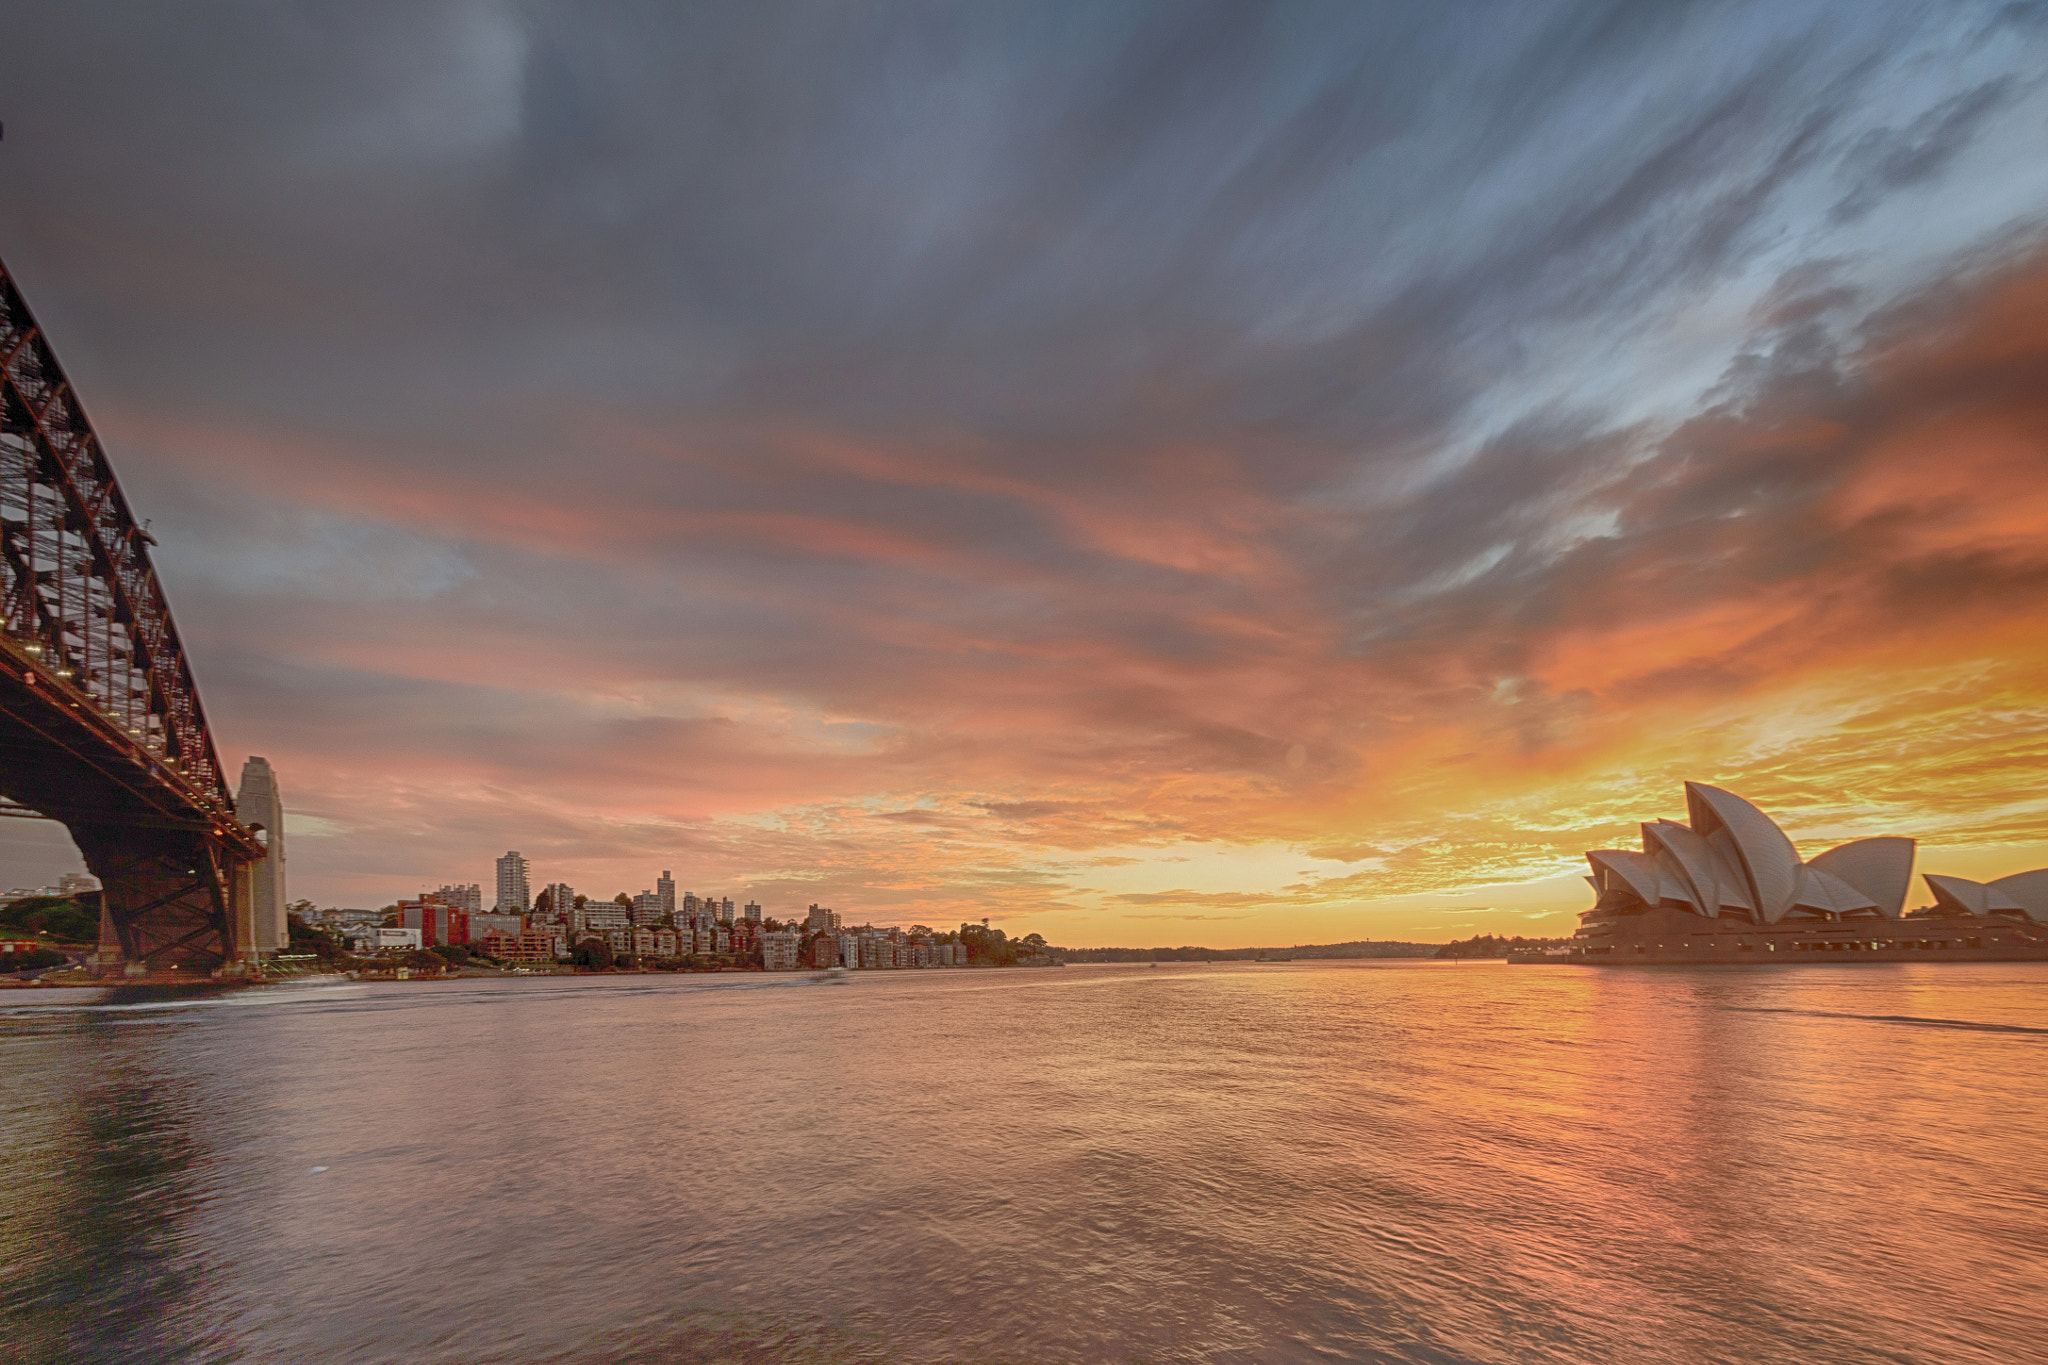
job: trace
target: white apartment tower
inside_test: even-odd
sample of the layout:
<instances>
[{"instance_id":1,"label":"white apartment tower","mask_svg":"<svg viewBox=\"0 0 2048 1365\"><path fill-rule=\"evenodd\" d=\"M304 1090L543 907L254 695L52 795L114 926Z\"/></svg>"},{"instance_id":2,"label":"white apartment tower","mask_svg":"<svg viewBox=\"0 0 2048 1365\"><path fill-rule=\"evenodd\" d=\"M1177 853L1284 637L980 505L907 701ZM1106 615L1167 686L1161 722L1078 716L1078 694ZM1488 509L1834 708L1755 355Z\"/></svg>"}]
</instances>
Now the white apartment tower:
<instances>
[{"instance_id":1,"label":"white apartment tower","mask_svg":"<svg viewBox=\"0 0 2048 1365\"><path fill-rule=\"evenodd\" d=\"M433 894L442 904L463 910L472 915L483 913L483 908L480 884L444 884Z\"/></svg>"},{"instance_id":2,"label":"white apartment tower","mask_svg":"<svg viewBox=\"0 0 2048 1365\"><path fill-rule=\"evenodd\" d=\"M531 899L529 885L530 863L516 851L510 851L496 861L497 899L496 908L499 913L524 914L529 910Z\"/></svg>"}]
</instances>

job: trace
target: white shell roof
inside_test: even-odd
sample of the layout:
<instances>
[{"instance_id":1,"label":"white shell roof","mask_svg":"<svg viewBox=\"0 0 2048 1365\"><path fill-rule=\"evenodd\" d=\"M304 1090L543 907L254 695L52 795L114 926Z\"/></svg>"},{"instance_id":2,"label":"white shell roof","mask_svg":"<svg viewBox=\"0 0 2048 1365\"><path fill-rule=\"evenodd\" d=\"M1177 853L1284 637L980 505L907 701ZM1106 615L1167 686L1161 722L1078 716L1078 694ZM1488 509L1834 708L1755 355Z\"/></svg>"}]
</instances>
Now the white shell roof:
<instances>
[{"instance_id":1,"label":"white shell roof","mask_svg":"<svg viewBox=\"0 0 2048 1365\"><path fill-rule=\"evenodd\" d=\"M2003 894L2019 906L2026 915L2033 920L2048 922L2048 867L2018 873L1989 882L1989 887Z\"/></svg>"},{"instance_id":2,"label":"white shell roof","mask_svg":"<svg viewBox=\"0 0 2048 1365\"><path fill-rule=\"evenodd\" d=\"M1849 841L1818 855L1808 863L1809 867L1825 870L1871 898L1885 915L1894 918L1901 917L1910 884L1915 852L1915 841L1904 837L1884 836Z\"/></svg>"},{"instance_id":3,"label":"white shell roof","mask_svg":"<svg viewBox=\"0 0 2048 1365\"><path fill-rule=\"evenodd\" d=\"M1794 904L1839 914L1862 910L1883 910L1873 898L1822 868L1809 864L1799 870L1799 887Z\"/></svg>"},{"instance_id":4,"label":"white shell roof","mask_svg":"<svg viewBox=\"0 0 2048 1365\"><path fill-rule=\"evenodd\" d=\"M1935 874L1924 874L1923 879L1934 893L1938 904L1943 908L1977 914L1996 913L2026 913L2025 908L2007 892L1994 883L1989 885L1959 877Z\"/></svg>"},{"instance_id":5,"label":"white shell roof","mask_svg":"<svg viewBox=\"0 0 2048 1365\"><path fill-rule=\"evenodd\" d=\"M1658 874L1653 860L1647 854L1626 850L1596 850L1586 853L1587 860L1597 869L1605 869L1621 879L1646 905L1656 906L1662 898Z\"/></svg>"},{"instance_id":6,"label":"white shell roof","mask_svg":"<svg viewBox=\"0 0 2048 1365\"><path fill-rule=\"evenodd\" d=\"M1790 908L1798 889L1798 875L1801 863L1793 844L1778 826L1748 801L1709 784L1687 782L1685 788L1692 827L1703 835L1725 827L1734 840L1759 919L1774 923Z\"/></svg>"},{"instance_id":7,"label":"white shell roof","mask_svg":"<svg viewBox=\"0 0 2048 1365\"><path fill-rule=\"evenodd\" d=\"M1721 902L1719 883L1712 851L1704 839L1687 827L1674 822L1661 820L1642 825L1645 850L1661 849L1679 869L1684 882L1675 898L1687 901L1700 913L1711 916L1716 913Z\"/></svg>"}]
</instances>

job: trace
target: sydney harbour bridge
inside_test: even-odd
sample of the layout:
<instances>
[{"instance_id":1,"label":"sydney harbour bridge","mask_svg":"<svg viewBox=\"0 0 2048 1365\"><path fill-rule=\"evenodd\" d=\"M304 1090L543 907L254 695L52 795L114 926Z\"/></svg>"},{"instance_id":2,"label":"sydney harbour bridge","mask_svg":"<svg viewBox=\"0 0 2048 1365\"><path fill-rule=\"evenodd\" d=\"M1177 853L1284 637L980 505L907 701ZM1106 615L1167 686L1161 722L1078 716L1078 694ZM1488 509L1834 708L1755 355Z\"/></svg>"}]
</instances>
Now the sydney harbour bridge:
<instances>
[{"instance_id":1,"label":"sydney harbour bridge","mask_svg":"<svg viewBox=\"0 0 2048 1365\"><path fill-rule=\"evenodd\" d=\"M100 959L134 971L235 972L253 970L284 945L282 816L275 781L260 757L244 767L239 801L229 791L187 659L147 548L155 542L137 523L74 390L4 264L0 263L0 725L0 812L64 823L102 889Z\"/></svg>"}]
</instances>

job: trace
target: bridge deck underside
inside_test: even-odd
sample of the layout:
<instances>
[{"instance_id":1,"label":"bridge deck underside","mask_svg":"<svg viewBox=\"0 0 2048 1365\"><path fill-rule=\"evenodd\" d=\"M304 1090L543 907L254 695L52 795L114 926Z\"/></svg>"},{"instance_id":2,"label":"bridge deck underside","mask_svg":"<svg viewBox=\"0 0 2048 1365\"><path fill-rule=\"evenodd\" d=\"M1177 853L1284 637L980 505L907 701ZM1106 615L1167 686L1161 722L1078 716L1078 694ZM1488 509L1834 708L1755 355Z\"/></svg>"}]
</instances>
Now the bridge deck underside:
<instances>
[{"instance_id":1,"label":"bridge deck underside","mask_svg":"<svg viewBox=\"0 0 2048 1365\"><path fill-rule=\"evenodd\" d=\"M103 937L127 959L159 970L170 966L209 971L238 956L232 891L234 861L247 855L237 845L240 829L218 833L203 811L179 802L177 790L160 782L124 748L111 742L61 689L28 681L33 666L9 657L0 661L0 795L64 823L103 890Z\"/></svg>"}]
</instances>

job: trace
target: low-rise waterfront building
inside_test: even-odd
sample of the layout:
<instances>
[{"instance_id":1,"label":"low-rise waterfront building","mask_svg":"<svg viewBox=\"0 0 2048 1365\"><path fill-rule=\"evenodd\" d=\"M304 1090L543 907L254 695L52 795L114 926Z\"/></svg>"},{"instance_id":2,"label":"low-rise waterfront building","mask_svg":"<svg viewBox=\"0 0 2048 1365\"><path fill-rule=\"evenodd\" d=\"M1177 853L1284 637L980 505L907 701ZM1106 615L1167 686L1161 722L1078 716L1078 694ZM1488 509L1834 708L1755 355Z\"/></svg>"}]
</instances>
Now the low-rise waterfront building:
<instances>
[{"instance_id":1,"label":"low-rise waterfront building","mask_svg":"<svg viewBox=\"0 0 2048 1365\"><path fill-rule=\"evenodd\" d=\"M537 962L552 961L558 956L567 954L557 952L556 941L553 936L544 932L526 930L516 934L493 931L472 944L485 955L500 961L523 962Z\"/></svg>"}]
</instances>

